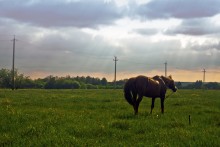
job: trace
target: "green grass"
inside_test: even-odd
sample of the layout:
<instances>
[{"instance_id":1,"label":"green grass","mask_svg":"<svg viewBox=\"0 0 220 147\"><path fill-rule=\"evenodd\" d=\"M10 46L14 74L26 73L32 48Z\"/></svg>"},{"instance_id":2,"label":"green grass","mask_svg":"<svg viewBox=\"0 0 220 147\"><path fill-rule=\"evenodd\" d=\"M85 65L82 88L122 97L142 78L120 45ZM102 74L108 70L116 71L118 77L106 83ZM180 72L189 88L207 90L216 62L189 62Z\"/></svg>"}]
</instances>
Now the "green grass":
<instances>
[{"instance_id":1,"label":"green grass","mask_svg":"<svg viewBox=\"0 0 220 147\"><path fill-rule=\"evenodd\" d=\"M14 91L8 90L0 90L0 146L168 146L219 146L220 142L220 91L198 90L180 90L165 100L165 114L160 114L160 100L156 99L154 111L152 115L149 114L150 111L151 99L144 98L140 105L139 116L134 116L132 107L124 100L122 90L18 90ZM189 114L191 118L191 125L189 125Z\"/></svg>"}]
</instances>

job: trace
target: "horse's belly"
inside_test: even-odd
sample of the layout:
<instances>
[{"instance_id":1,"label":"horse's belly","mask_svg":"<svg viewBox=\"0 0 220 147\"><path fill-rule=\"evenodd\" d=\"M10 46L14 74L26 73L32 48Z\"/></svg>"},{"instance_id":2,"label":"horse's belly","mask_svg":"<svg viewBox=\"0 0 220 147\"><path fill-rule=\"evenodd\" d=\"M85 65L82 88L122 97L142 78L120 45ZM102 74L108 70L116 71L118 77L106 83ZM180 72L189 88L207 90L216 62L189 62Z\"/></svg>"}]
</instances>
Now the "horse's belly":
<instances>
[{"instance_id":1,"label":"horse's belly","mask_svg":"<svg viewBox=\"0 0 220 147\"><path fill-rule=\"evenodd\" d=\"M152 94L147 94L144 96L151 98L161 97L159 96L161 95Z\"/></svg>"},{"instance_id":2,"label":"horse's belly","mask_svg":"<svg viewBox=\"0 0 220 147\"><path fill-rule=\"evenodd\" d=\"M151 97L157 98L155 97L160 97L160 91L158 90L154 90L150 89L145 91L145 96L148 97L153 98Z\"/></svg>"}]
</instances>

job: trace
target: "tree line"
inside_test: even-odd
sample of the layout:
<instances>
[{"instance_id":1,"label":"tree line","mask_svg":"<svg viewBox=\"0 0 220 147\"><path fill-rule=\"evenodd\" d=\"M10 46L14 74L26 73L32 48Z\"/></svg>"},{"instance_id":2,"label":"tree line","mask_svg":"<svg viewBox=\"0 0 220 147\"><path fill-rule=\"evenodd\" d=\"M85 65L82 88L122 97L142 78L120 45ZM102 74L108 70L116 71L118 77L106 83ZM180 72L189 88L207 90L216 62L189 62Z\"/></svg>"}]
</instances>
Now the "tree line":
<instances>
[{"instance_id":1,"label":"tree line","mask_svg":"<svg viewBox=\"0 0 220 147\"><path fill-rule=\"evenodd\" d=\"M101 78L96 78L88 76L84 77L85 76L69 77L71 76L61 77L53 76L51 75L44 78L39 78L34 80L29 77L19 73L17 69L16 69L14 73L15 79L15 89L38 88L41 89L95 89L114 88L114 83L112 82L108 82L106 78L104 77L100 79ZM12 88L12 71L8 69L1 69L0 72L0 88ZM125 82L117 81L117 87L115 88L122 88L123 83Z\"/></svg>"},{"instance_id":2,"label":"tree line","mask_svg":"<svg viewBox=\"0 0 220 147\"><path fill-rule=\"evenodd\" d=\"M26 89L30 88L43 89L114 89L112 88L122 89L127 79L116 81L116 86L115 88L114 82L108 82L106 78L104 77L100 79L101 78L96 78L88 76L84 77L85 76L69 77L71 76L61 77L53 76L51 75L44 78L39 78L34 80L29 77L19 73L16 69L14 74L15 78L15 89ZM220 84L216 82L211 82L203 84L202 80L198 80L195 82L187 84L183 84L182 82L176 82L176 86L180 89L203 89L201 88L210 89L220 89ZM1 69L0 72L0 88L12 88L12 71L8 69Z\"/></svg>"},{"instance_id":3,"label":"tree line","mask_svg":"<svg viewBox=\"0 0 220 147\"><path fill-rule=\"evenodd\" d=\"M177 82L176 85L179 89L220 89L220 84L217 82L211 82L203 83L202 80L198 80L195 82L189 83L185 85L180 82Z\"/></svg>"}]
</instances>

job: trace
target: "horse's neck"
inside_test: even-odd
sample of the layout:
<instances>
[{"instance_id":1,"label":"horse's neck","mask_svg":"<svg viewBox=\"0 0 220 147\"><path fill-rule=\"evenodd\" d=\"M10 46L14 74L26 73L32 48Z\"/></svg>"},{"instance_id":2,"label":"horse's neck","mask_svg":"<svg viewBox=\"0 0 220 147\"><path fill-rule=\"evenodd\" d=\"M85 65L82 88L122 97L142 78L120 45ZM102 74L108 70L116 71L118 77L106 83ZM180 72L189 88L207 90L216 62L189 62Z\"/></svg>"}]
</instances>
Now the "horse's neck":
<instances>
[{"instance_id":1,"label":"horse's neck","mask_svg":"<svg viewBox=\"0 0 220 147\"><path fill-rule=\"evenodd\" d=\"M164 83L167 88L168 86L168 84L166 78L164 76L160 76L160 77Z\"/></svg>"},{"instance_id":2,"label":"horse's neck","mask_svg":"<svg viewBox=\"0 0 220 147\"><path fill-rule=\"evenodd\" d=\"M159 76L154 79L157 80L160 84L162 88L163 86L163 88L166 92L167 88L166 83L165 82L161 76Z\"/></svg>"},{"instance_id":3,"label":"horse's neck","mask_svg":"<svg viewBox=\"0 0 220 147\"><path fill-rule=\"evenodd\" d=\"M156 76L152 78L154 80L159 82L160 84L165 85L165 83L161 77L160 76Z\"/></svg>"}]
</instances>

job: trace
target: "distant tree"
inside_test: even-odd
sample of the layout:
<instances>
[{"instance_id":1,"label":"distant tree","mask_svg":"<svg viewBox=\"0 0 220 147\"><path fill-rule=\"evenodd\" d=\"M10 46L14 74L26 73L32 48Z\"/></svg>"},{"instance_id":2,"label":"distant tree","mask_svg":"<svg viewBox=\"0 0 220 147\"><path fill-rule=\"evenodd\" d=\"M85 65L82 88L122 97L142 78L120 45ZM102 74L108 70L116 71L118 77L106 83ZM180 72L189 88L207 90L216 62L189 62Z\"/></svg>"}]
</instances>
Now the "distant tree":
<instances>
[{"instance_id":1,"label":"distant tree","mask_svg":"<svg viewBox=\"0 0 220 147\"><path fill-rule=\"evenodd\" d=\"M31 77L26 77L22 74L18 74L20 75L17 75L15 81L15 85L16 89L25 88L35 88L35 82L31 79L29 78Z\"/></svg>"},{"instance_id":2,"label":"distant tree","mask_svg":"<svg viewBox=\"0 0 220 147\"><path fill-rule=\"evenodd\" d=\"M11 81L12 77L11 79L11 70L5 69L1 69L0 72L0 87L3 88L11 88L12 84L11 83L12 79Z\"/></svg>"},{"instance_id":3,"label":"distant tree","mask_svg":"<svg viewBox=\"0 0 220 147\"><path fill-rule=\"evenodd\" d=\"M35 82L29 77L24 76L24 74L19 74L17 68L14 73L15 79L15 87L16 89L21 88L35 88ZM12 88L12 74L11 70L5 69L1 69L0 72L0 88Z\"/></svg>"},{"instance_id":4,"label":"distant tree","mask_svg":"<svg viewBox=\"0 0 220 147\"><path fill-rule=\"evenodd\" d=\"M40 88L41 89L45 87L46 81L43 80L45 79L41 79L39 78L35 80L34 79L35 87L36 88Z\"/></svg>"},{"instance_id":5,"label":"distant tree","mask_svg":"<svg viewBox=\"0 0 220 147\"><path fill-rule=\"evenodd\" d=\"M89 76L88 75L85 79L85 83L87 84L88 83L92 83L92 78Z\"/></svg>"},{"instance_id":6,"label":"distant tree","mask_svg":"<svg viewBox=\"0 0 220 147\"><path fill-rule=\"evenodd\" d=\"M125 83L127 80L125 79L123 80L116 81L116 85L120 87L122 87Z\"/></svg>"},{"instance_id":7,"label":"distant tree","mask_svg":"<svg viewBox=\"0 0 220 147\"><path fill-rule=\"evenodd\" d=\"M194 85L194 88L197 89L201 89L203 84L202 80L197 80Z\"/></svg>"},{"instance_id":8,"label":"distant tree","mask_svg":"<svg viewBox=\"0 0 220 147\"><path fill-rule=\"evenodd\" d=\"M47 81L45 85L45 89L54 89L55 87L55 83L56 83L55 79L56 78L51 75L46 78L47 80Z\"/></svg>"},{"instance_id":9,"label":"distant tree","mask_svg":"<svg viewBox=\"0 0 220 147\"><path fill-rule=\"evenodd\" d=\"M108 83L106 78L102 78L101 83L101 85L106 86L107 84Z\"/></svg>"},{"instance_id":10,"label":"distant tree","mask_svg":"<svg viewBox=\"0 0 220 147\"><path fill-rule=\"evenodd\" d=\"M23 74L19 75L17 75L15 81L15 87L16 89L21 88L25 88L23 87L25 79L25 78Z\"/></svg>"},{"instance_id":11,"label":"distant tree","mask_svg":"<svg viewBox=\"0 0 220 147\"><path fill-rule=\"evenodd\" d=\"M81 83L86 83L86 78L84 76L80 77L78 76L74 78L73 79Z\"/></svg>"}]
</instances>

